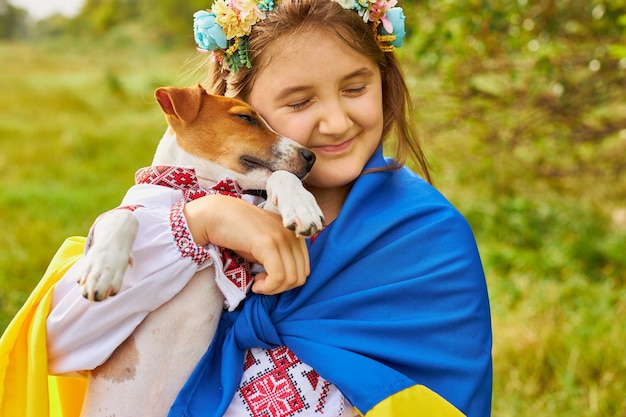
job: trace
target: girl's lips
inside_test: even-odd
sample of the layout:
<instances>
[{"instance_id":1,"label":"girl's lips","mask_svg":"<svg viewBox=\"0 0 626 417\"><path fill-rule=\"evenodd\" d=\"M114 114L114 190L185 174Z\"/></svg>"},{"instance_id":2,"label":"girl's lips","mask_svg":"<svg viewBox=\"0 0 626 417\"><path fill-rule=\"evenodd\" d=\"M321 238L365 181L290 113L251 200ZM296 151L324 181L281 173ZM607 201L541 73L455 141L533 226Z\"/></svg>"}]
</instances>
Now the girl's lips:
<instances>
[{"instance_id":1,"label":"girl's lips","mask_svg":"<svg viewBox=\"0 0 626 417\"><path fill-rule=\"evenodd\" d=\"M349 140L337 145L331 145L315 146L311 148L325 153L338 153L342 152L350 147L354 139Z\"/></svg>"}]
</instances>

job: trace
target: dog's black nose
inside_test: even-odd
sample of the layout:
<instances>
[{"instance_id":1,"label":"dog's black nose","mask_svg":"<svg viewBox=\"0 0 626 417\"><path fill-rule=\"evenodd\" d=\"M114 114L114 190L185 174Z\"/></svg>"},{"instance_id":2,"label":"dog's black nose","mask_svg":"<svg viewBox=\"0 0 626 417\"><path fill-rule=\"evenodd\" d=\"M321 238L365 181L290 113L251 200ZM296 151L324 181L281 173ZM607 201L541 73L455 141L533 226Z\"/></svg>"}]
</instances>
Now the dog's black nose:
<instances>
[{"instance_id":1,"label":"dog's black nose","mask_svg":"<svg viewBox=\"0 0 626 417\"><path fill-rule=\"evenodd\" d=\"M311 151L307 149L302 149L298 152L306 162L308 170L306 171L310 170L314 163L316 159L315 154Z\"/></svg>"}]
</instances>

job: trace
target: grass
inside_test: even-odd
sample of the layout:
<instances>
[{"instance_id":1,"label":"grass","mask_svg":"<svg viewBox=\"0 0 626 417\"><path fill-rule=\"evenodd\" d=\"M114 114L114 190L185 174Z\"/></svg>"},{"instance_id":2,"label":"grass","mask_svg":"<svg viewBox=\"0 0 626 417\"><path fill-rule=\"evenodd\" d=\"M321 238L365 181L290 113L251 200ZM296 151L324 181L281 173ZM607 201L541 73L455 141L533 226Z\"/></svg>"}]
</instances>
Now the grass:
<instances>
[{"instance_id":1,"label":"grass","mask_svg":"<svg viewBox=\"0 0 626 417\"><path fill-rule=\"evenodd\" d=\"M494 416L626 416L626 357L623 353L626 328L620 321L626 312L626 226L619 215L626 205L620 182L583 176L570 183L541 178L525 165L526 155L510 155L500 149L496 153L481 139L485 122L461 117L468 107L489 105L479 96L459 101L435 75L426 76L410 71L410 85L415 94L427 152L434 168L437 185L466 216L474 228L485 266L492 305L494 333ZM189 53L143 49L113 48L81 48L80 43L31 45L0 43L3 75L0 79L0 109L0 173L3 179L0 203L0 329L4 329L38 281L56 249L68 235L85 235L95 216L119 203L138 166L147 165L166 124L151 94L158 85L189 85L199 78L187 73ZM517 116L506 107L489 107L491 120L513 124ZM541 147L541 140L515 152L526 152L535 158ZM559 156L546 153L547 159Z\"/></svg>"}]
</instances>

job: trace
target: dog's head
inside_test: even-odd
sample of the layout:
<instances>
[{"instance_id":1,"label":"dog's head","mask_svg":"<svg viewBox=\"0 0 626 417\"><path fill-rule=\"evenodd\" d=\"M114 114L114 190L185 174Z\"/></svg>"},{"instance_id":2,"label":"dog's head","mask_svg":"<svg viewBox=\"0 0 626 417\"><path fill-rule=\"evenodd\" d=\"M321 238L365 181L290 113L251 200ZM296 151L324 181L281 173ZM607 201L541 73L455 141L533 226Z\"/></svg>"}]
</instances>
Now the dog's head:
<instances>
[{"instance_id":1,"label":"dog's head","mask_svg":"<svg viewBox=\"0 0 626 417\"><path fill-rule=\"evenodd\" d=\"M233 176L244 189L263 189L271 173L278 170L284 170L292 173L302 179L308 174L315 160L313 152L271 130L267 123L247 104L237 99L207 94L201 85L185 88L163 87L155 90L155 96L165 115L169 125L175 133L178 145L190 158L185 161L168 161L172 163L185 163L194 165L200 181L215 181L221 178L224 174Z\"/></svg>"}]
</instances>

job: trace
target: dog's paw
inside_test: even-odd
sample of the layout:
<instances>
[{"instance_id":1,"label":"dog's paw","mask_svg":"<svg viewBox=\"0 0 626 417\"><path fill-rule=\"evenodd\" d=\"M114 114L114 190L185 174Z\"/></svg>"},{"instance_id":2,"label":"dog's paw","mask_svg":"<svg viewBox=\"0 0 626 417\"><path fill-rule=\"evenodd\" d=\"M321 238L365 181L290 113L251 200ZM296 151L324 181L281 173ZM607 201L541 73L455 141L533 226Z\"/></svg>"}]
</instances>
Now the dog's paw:
<instances>
[{"instance_id":1,"label":"dog's paw","mask_svg":"<svg viewBox=\"0 0 626 417\"><path fill-rule=\"evenodd\" d=\"M297 236L310 237L322 230L325 220L322 213L313 196L309 194L312 200L302 205L304 200L308 200L308 197L303 194L298 197L299 203L293 204L297 200L292 200L290 196L283 196L282 203L278 203L278 197L275 204L281 206L281 213L283 220L283 225L287 228L295 232Z\"/></svg>"},{"instance_id":2,"label":"dog's paw","mask_svg":"<svg viewBox=\"0 0 626 417\"><path fill-rule=\"evenodd\" d=\"M132 255L120 251L91 248L81 261L78 282L81 287L82 296L92 301L101 301L110 296L117 294L121 287L124 275L128 266L132 264Z\"/></svg>"},{"instance_id":3,"label":"dog's paw","mask_svg":"<svg viewBox=\"0 0 626 417\"><path fill-rule=\"evenodd\" d=\"M325 220L323 214L314 197L309 191L304 188L301 181L294 175L285 171L276 171L269 178L267 185L268 200L266 204L266 209L279 213L283 220L283 225L289 229L294 231L299 236L309 237L319 232L323 228Z\"/></svg>"},{"instance_id":4,"label":"dog's paw","mask_svg":"<svg viewBox=\"0 0 626 417\"><path fill-rule=\"evenodd\" d=\"M93 301L100 301L116 294L120 290L126 270L132 263L132 247L138 228L138 222L131 211L125 210L113 210L100 216L93 227L92 234L92 244L83 258L79 261L78 282L84 297Z\"/></svg>"}]
</instances>

